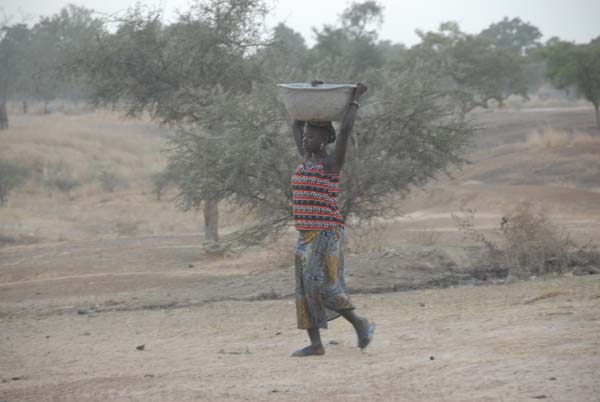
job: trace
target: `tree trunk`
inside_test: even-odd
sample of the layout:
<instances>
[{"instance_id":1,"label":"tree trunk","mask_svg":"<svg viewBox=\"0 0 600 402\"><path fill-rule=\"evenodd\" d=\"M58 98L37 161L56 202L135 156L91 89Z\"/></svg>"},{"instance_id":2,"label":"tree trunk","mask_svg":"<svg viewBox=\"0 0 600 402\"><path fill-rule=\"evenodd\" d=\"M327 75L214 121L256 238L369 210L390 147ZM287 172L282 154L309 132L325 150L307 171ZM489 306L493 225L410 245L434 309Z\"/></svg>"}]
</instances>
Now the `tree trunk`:
<instances>
[{"instance_id":1,"label":"tree trunk","mask_svg":"<svg viewBox=\"0 0 600 402\"><path fill-rule=\"evenodd\" d=\"M596 124L598 129L600 129L600 108L599 110L600 105L594 104L595 110Z\"/></svg>"},{"instance_id":2,"label":"tree trunk","mask_svg":"<svg viewBox=\"0 0 600 402\"><path fill-rule=\"evenodd\" d=\"M205 202L204 209L205 235L205 240L208 242L217 243L219 242L218 227L218 199L210 199Z\"/></svg>"},{"instance_id":3,"label":"tree trunk","mask_svg":"<svg viewBox=\"0 0 600 402\"><path fill-rule=\"evenodd\" d=\"M6 105L6 99L0 99L0 130L7 129L8 129L9 126L8 121L8 117Z\"/></svg>"}]
</instances>

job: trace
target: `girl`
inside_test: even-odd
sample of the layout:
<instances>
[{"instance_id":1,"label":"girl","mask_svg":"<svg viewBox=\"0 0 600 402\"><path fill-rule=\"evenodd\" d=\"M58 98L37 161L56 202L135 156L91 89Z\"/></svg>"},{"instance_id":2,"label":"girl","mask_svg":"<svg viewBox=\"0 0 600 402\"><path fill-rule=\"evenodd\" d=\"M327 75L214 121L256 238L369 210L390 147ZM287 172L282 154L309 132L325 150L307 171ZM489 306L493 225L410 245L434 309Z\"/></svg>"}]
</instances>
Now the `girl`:
<instances>
[{"instance_id":1,"label":"girl","mask_svg":"<svg viewBox=\"0 0 600 402\"><path fill-rule=\"evenodd\" d=\"M344 221L337 206L337 201L340 173L345 161L347 145L359 105L359 98L368 88L360 82L355 89L352 98L342 122L338 140L332 122L304 122L295 120L292 127L297 147L304 160L297 168L292 178L293 208L295 226L299 233L295 254L295 266L296 288L295 293L298 327L307 330L311 344L307 347L295 351L291 356L300 357L325 354L319 330L327 327L327 321L342 316L352 324L357 332L359 348L364 349L370 342L373 336L375 325L356 313L345 286L342 247L344 235ZM326 144L335 142L335 152L327 154ZM320 85L323 81L312 81L313 86Z\"/></svg>"}]
</instances>

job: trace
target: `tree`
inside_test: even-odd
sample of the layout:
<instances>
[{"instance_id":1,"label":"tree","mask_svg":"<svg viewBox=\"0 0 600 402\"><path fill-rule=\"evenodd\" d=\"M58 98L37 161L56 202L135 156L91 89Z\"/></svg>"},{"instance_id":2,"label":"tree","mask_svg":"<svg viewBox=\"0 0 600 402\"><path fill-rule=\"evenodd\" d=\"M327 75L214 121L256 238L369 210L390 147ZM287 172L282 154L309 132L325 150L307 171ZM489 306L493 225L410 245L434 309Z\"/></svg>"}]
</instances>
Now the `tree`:
<instances>
[{"instance_id":1,"label":"tree","mask_svg":"<svg viewBox=\"0 0 600 402\"><path fill-rule=\"evenodd\" d=\"M279 23L275 28L272 35L269 46L265 46L259 49L253 58L256 63L261 66L261 73L274 79L280 78L283 80L300 80L304 79L308 65L308 51L303 36L282 23Z\"/></svg>"},{"instance_id":2,"label":"tree","mask_svg":"<svg viewBox=\"0 0 600 402\"><path fill-rule=\"evenodd\" d=\"M574 86L580 96L591 102L594 107L597 127L600 128L600 43L592 41L588 44L580 45L562 41L554 41L550 46L546 47L542 53L546 60L547 64L546 74L553 84L560 89L564 89Z\"/></svg>"},{"instance_id":3,"label":"tree","mask_svg":"<svg viewBox=\"0 0 600 402\"><path fill-rule=\"evenodd\" d=\"M377 32L375 28L379 26L383 20L383 8L373 1L366 1L362 3L353 3L342 13L339 26L326 25L320 30L313 29L316 39L316 44L311 51L311 63L318 71L324 68L319 64L336 65L344 64L351 76L358 77L369 69L382 67L384 61L382 52L377 46Z\"/></svg>"},{"instance_id":4,"label":"tree","mask_svg":"<svg viewBox=\"0 0 600 402\"><path fill-rule=\"evenodd\" d=\"M539 29L533 25L527 22L523 22L519 17L508 20L505 16L502 21L492 24L481 32L480 36L488 39L498 48L513 50L523 55L530 49L541 46L539 41L542 35Z\"/></svg>"},{"instance_id":5,"label":"tree","mask_svg":"<svg viewBox=\"0 0 600 402\"><path fill-rule=\"evenodd\" d=\"M147 111L158 122L179 126L178 135L185 136L190 128L203 123L201 135L209 139L220 134L216 129L217 124L206 124L207 119L206 113L220 96L227 98L237 96L251 90L253 80L260 76L257 63L252 62L251 51L263 43L261 22L267 9L261 0L208 0L195 2L189 11L180 15L175 23L168 25L162 24L160 11L144 12L140 7L132 9L120 22L114 34L105 32L87 52L81 54L78 65L92 87L92 98L96 104L109 104L123 106L127 116L136 116ZM199 202L192 205L197 208L204 206L207 240L218 241L216 205L221 198L221 193L203 191ZM199 163L208 163L211 159L207 149L203 149L197 157ZM225 116L226 110L214 112L218 116ZM211 121L219 122L218 117Z\"/></svg>"},{"instance_id":6,"label":"tree","mask_svg":"<svg viewBox=\"0 0 600 402\"><path fill-rule=\"evenodd\" d=\"M47 104L50 100L60 97L81 97L84 90L82 81L76 79L71 70L71 60L77 57L79 52L91 43L102 30L103 25L101 20L93 16L93 11L85 8L69 4L58 13L49 17L43 17L31 29L31 40L28 50L28 61L31 66L30 84L26 94Z\"/></svg>"},{"instance_id":7,"label":"tree","mask_svg":"<svg viewBox=\"0 0 600 402\"><path fill-rule=\"evenodd\" d=\"M11 190L23 183L23 182L27 176L27 170L18 164L10 161L0 160L0 206L4 205L7 200L8 195Z\"/></svg>"},{"instance_id":8,"label":"tree","mask_svg":"<svg viewBox=\"0 0 600 402\"><path fill-rule=\"evenodd\" d=\"M9 99L27 83L28 70L27 55L26 51L29 45L31 38L31 32L25 24L16 24L0 26L0 130L8 128L9 124L6 106Z\"/></svg>"},{"instance_id":9,"label":"tree","mask_svg":"<svg viewBox=\"0 0 600 402\"><path fill-rule=\"evenodd\" d=\"M228 237L227 242L242 242L246 244L256 244L283 227L289 220L291 212L290 164L295 158L296 149L290 135L286 113L278 99L274 82L255 86L251 92L233 96L222 93L212 93L213 102L202 109L204 119L194 125L180 128L179 133L171 138L168 172L175 178L180 190L179 203L185 209L196 208L203 204L208 193L220 199L225 199L255 215L257 223L240 232Z\"/></svg>"},{"instance_id":10,"label":"tree","mask_svg":"<svg viewBox=\"0 0 600 402\"><path fill-rule=\"evenodd\" d=\"M488 39L492 45L496 48L514 52L513 58L521 60L521 64L524 71L525 81L528 91L536 91L543 84L544 78L544 63L539 61L534 52L542 46L540 42L542 34L538 28L530 23L522 21L519 17L508 20L506 16L502 21L492 24L481 32L478 36Z\"/></svg>"},{"instance_id":11,"label":"tree","mask_svg":"<svg viewBox=\"0 0 600 402\"><path fill-rule=\"evenodd\" d=\"M527 78L525 66L525 60L522 55L510 50L496 47L486 38L476 35L470 35L462 32L457 24L453 22L448 22L441 24L438 32L417 32L421 38L421 42L410 49L407 55L407 64L413 68L421 69L430 75L430 79L435 80L450 93L463 117L470 111L478 107L487 108L489 101L494 100L500 105L512 94L517 94L527 98Z\"/></svg>"},{"instance_id":12,"label":"tree","mask_svg":"<svg viewBox=\"0 0 600 402\"><path fill-rule=\"evenodd\" d=\"M5 103L12 97L19 96L48 101L58 96L81 92L81 83L73 80L69 71L70 59L96 35L101 27L100 21L92 17L92 11L77 6L69 5L53 16L43 18L31 28L24 24L5 25L0 28L0 129L8 128L8 118Z\"/></svg>"},{"instance_id":13,"label":"tree","mask_svg":"<svg viewBox=\"0 0 600 402\"><path fill-rule=\"evenodd\" d=\"M266 82L254 87L250 93L233 97L217 96L214 104L203 112L206 119L173 139L169 160L169 170L176 175L181 190L180 201L189 208L202 201L202 193L218 194L257 217L256 224L227 237L226 242L241 241L247 244L255 244L286 226L292 217L290 180L295 160L299 160L285 111L277 98L275 83ZM446 95L418 71L405 71L402 75L379 70L365 77L371 84L372 95L362 106L355 128L342 183L340 206L344 216L365 220L394 212L399 197L445 170L449 165L461 165L460 151L473 133L471 126L457 118L450 103L445 101ZM202 133L202 126L216 124L221 135L211 138Z\"/></svg>"},{"instance_id":14,"label":"tree","mask_svg":"<svg viewBox=\"0 0 600 402\"><path fill-rule=\"evenodd\" d=\"M369 83L371 96L363 101L363 110L356 124L343 187L346 197L340 200L344 215L368 219L394 210L396 195L405 193L413 186L422 184L448 167L463 162L458 153L473 132L469 123L458 118L445 88L438 88L421 69L408 66L400 71L384 69L382 64L346 63L364 43L369 51L378 51L375 36L353 13L347 13L348 23L357 29L332 28L310 52L313 57L326 49L338 50L334 44L337 39L349 46L338 54L320 53L320 58L303 58L304 44L294 32L280 25L276 31L275 45L265 49L255 31L245 31L245 27L256 27L258 1L215 1L202 2L202 11L165 26L156 15L129 14L114 33L106 33L91 50L91 58L87 66L90 76L96 84L95 93L97 101L124 104L129 115L135 115L147 110L158 121L175 125L177 130L170 140L168 174L179 186L178 203L184 209L207 207L209 202L223 199L251 213L257 219L255 224L227 237L226 242L256 243L285 226L291 218L290 179L297 153L290 131L287 114L278 98L275 83L287 74L284 66L275 67L270 62L278 51L295 49L298 63L306 63L306 72L302 73L303 67L294 68L297 74L338 81L362 79ZM246 8L230 12L214 11L227 5ZM225 21L216 17L232 15L242 18Z\"/></svg>"}]
</instances>

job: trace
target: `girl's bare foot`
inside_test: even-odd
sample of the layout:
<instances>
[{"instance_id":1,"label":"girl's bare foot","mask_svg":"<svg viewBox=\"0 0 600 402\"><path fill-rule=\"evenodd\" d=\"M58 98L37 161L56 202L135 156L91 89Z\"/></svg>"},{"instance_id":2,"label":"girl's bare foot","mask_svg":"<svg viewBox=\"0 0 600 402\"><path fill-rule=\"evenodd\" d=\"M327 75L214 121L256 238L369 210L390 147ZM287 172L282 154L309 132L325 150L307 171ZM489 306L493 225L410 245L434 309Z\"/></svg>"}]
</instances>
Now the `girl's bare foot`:
<instances>
[{"instance_id":1,"label":"girl's bare foot","mask_svg":"<svg viewBox=\"0 0 600 402\"><path fill-rule=\"evenodd\" d=\"M302 349L300 349L294 352L291 356L294 357L320 356L325 354L325 351L322 345L310 345Z\"/></svg>"}]
</instances>

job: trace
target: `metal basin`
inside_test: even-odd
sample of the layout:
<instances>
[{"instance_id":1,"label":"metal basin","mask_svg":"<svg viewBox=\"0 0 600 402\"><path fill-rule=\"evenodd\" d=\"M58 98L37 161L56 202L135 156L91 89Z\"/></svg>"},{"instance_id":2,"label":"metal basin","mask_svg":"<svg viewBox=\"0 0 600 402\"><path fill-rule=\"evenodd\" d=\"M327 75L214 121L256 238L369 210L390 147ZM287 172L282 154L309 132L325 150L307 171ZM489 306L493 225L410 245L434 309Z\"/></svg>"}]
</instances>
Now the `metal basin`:
<instances>
[{"instance_id":1,"label":"metal basin","mask_svg":"<svg viewBox=\"0 0 600 402\"><path fill-rule=\"evenodd\" d=\"M303 121L341 121L350 102L356 85L350 84L322 84L314 87L309 83L290 83L288 84L277 84L281 92L281 98L291 118Z\"/></svg>"}]
</instances>

